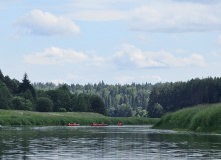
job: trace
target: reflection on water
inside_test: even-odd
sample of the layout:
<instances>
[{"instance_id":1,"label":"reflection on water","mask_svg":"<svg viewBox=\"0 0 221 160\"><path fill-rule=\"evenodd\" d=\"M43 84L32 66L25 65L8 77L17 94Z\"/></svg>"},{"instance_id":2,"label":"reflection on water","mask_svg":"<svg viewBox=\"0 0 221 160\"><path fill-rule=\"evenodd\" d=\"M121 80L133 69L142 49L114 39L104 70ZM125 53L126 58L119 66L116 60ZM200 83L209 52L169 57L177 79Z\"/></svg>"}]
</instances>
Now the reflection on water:
<instances>
[{"instance_id":1,"label":"reflection on water","mask_svg":"<svg viewBox=\"0 0 221 160\"><path fill-rule=\"evenodd\" d=\"M221 135L203 134L199 134L188 132L175 131L150 129L150 126L112 126L102 127L80 126L68 126L60 127L57 126L53 127L0 127L0 159L64 159L62 160L71 159L152 159L156 160L161 159L175 160L180 159L217 159L221 158Z\"/></svg>"}]
</instances>

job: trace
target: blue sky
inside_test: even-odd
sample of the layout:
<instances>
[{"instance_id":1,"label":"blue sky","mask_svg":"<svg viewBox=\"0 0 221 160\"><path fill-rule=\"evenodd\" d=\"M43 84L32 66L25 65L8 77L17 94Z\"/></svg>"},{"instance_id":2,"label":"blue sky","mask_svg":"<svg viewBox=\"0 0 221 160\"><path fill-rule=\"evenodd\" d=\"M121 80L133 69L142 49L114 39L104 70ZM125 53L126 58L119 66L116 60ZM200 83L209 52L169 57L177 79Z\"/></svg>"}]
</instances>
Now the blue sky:
<instances>
[{"instance_id":1,"label":"blue sky","mask_svg":"<svg viewBox=\"0 0 221 160\"><path fill-rule=\"evenodd\" d=\"M1 21L0 30L0 68L4 74L19 80L23 78L24 73L27 73L31 82L47 82L77 84L98 83L103 80L106 84L113 84L148 83L186 81L193 78L220 77L221 59L221 1L215 0L154 0L68 0L0 0L0 17Z\"/></svg>"}]
</instances>

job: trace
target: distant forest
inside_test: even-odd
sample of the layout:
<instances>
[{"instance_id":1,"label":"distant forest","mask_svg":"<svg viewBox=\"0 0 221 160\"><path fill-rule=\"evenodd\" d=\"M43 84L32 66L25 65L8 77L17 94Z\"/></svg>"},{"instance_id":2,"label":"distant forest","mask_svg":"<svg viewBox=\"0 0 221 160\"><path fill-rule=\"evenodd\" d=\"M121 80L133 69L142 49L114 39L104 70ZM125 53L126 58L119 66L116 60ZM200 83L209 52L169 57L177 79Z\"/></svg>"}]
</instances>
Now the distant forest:
<instances>
[{"instance_id":1,"label":"distant forest","mask_svg":"<svg viewBox=\"0 0 221 160\"><path fill-rule=\"evenodd\" d=\"M192 79L186 82L164 83L158 83L154 85L149 83L137 84L134 83L121 85L121 84L110 85L106 84L102 81L97 84L85 84L87 85L73 84L69 85L65 84L56 85L53 83L31 83L28 79L28 75L25 73L21 83L17 79L12 79L8 76L4 76L0 69L0 109L10 109L25 110L47 112L51 111L54 112L95 112L114 117L160 117L166 113L175 111L183 108L200 104L204 104L217 103L221 102L221 78L212 78L210 77L202 79L196 78L197 79Z\"/></svg>"},{"instance_id":2,"label":"distant forest","mask_svg":"<svg viewBox=\"0 0 221 160\"><path fill-rule=\"evenodd\" d=\"M88 84L84 85L76 84L66 85L67 88L71 91L72 95L78 97L78 96L87 95L96 95L100 97L101 97L105 104L107 112L107 116L108 115L112 117L133 117L131 116L140 117L148 117L147 107L151 90L153 86L149 83L141 84L137 84L133 83L130 85L127 84L123 85L119 84L113 85L107 85L102 81L97 84ZM38 90L43 90L47 92L47 91L55 89L59 87L59 84L58 86L52 83L33 83L34 88Z\"/></svg>"},{"instance_id":3,"label":"distant forest","mask_svg":"<svg viewBox=\"0 0 221 160\"><path fill-rule=\"evenodd\" d=\"M130 85L122 85L118 84L114 85L107 85L102 81L97 84L88 84L84 85L76 84L66 85L68 84L62 84L56 85L53 83L31 83L28 79L28 75L25 73L21 83L17 79L12 79L8 76L4 76L0 69L0 109L16 109L21 110L40 111L44 112L48 111L59 112L65 111L72 112L72 111L79 112L96 112L107 115L113 117L148 117L147 107L150 93L153 86L150 84L137 84L133 83Z\"/></svg>"}]
</instances>

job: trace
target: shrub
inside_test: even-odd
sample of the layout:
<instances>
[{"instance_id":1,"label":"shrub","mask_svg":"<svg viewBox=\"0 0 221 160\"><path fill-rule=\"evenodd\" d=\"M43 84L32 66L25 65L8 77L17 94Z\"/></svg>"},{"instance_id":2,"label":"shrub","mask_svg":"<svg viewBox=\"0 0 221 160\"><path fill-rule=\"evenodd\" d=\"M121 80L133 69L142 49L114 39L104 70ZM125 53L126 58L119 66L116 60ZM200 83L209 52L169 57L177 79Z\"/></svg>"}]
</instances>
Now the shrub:
<instances>
[{"instance_id":1,"label":"shrub","mask_svg":"<svg viewBox=\"0 0 221 160\"><path fill-rule=\"evenodd\" d=\"M59 112L66 112L66 109L64 108L59 108Z\"/></svg>"},{"instance_id":2,"label":"shrub","mask_svg":"<svg viewBox=\"0 0 221 160\"><path fill-rule=\"evenodd\" d=\"M37 99L36 104L36 110L42 112L51 112L53 107L53 103L49 98L43 97L41 97Z\"/></svg>"}]
</instances>

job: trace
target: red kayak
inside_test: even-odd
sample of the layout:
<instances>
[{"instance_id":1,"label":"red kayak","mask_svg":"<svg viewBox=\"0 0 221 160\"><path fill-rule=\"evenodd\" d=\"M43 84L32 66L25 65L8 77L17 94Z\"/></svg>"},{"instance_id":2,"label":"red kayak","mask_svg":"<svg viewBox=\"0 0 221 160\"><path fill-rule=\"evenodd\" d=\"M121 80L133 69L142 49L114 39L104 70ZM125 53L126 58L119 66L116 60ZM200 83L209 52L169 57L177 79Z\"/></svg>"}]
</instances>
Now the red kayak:
<instances>
[{"instance_id":1,"label":"red kayak","mask_svg":"<svg viewBox=\"0 0 221 160\"><path fill-rule=\"evenodd\" d=\"M102 124L97 124L94 123L90 125L93 126L108 126L108 124L100 123Z\"/></svg>"},{"instance_id":2,"label":"red kayak","mask_svg":"<svg viewBox=\"0 0 221 160\"><path fill-rule=\"evenodd\" d=\"M79 126L80 124L75 123L73 124L69 123L68 126Z\"/></svg>"},{"instance_id":3,"label":"red kayak","mask_svg":"<svg viewBox=\"0 0 221 160\"><path fill-rule=\"evenodd\" d=\"M119 123L116 125L120 126L125 125L123 123Z\"/></svg>"}]
</instances>

